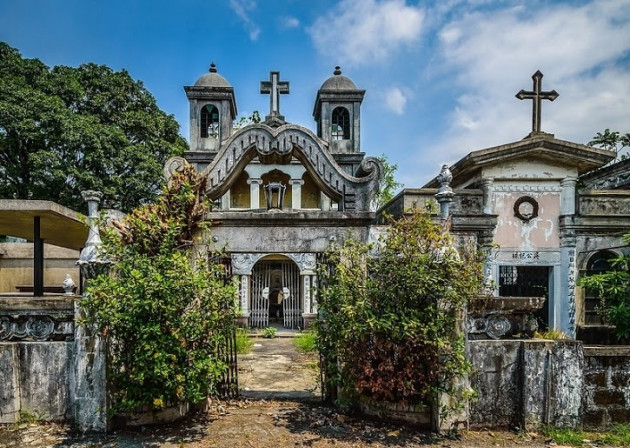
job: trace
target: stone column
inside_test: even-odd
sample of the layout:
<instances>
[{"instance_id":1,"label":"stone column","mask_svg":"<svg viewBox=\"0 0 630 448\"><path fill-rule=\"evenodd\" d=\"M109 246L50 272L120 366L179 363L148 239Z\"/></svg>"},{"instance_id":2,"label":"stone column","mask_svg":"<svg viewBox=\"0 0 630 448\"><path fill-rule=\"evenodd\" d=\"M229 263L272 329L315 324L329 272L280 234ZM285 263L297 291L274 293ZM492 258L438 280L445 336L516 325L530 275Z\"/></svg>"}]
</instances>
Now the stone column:
<instances>
[{"instance_id":1,"label":"stone column","mask_svg":"<svg viewBox=\"0 0 630 448\"><path fill-rule=\"evenodd\" d=\"M249 305L249 293L250 275L239 275L239 305L241 313L240 316L237 320L239 326L244 327L248 326L250 314Z\"/></svg>"},{"instance_id":2,"label":"stone column","mask_svg":"<svg viewBox=\"0 0 630 448\"><path fill-rule=\"evenodd\" d=\"M572 229L565 229L561 232L560 253L560 265L554 268L554 275L559 272L559 278L554 278L554 283L559 285L559 291L557 292L554 287L553 296L549 298L550 302L549 306L554 312L554 318L552 323L560 330L565 332L569 338L575 338L576 334L576 283L578 274L576 260L576 242L575 231Z\"/></svg>"},{"instance_id":3,"label":"stone column","mask_svg":"<svg viewBox=\"0 0 630 448\"><path fill-rule=\"evenodd\" d=\"M576 177L569 176L565 178L561 181L562 192L561 193L561 208L560 215L574 215L576 211L575 208L575 190L577 181Z\"/></svg>"},{"instance_id":4,"label":"stone column","mask_svg":"<svg viewBox=\"0 0 630 448\"><path fill-rule=\"evenodd\" d=\"M311 290L312 301L311 304L311 309L313 314L317 314L318 313L317 292L317 275L313 275L312 278L311 282L313 287Z\"/></svg>"},{"instance_id":5,"label":"stone column","mask_svg":"<svg viewBox=\"0 0 630 448\"><path fill-rule=\"evenodd\" d=\"M320 209L324 211L329 211L331 207L331 203L330 199L327 195L322 192L320 192Z\"/></svg>"},{"instance_id":6,"label":"stone column","mask_svg":"<svg viewBox=\"0 0 630 448\"><path fill-rule=\"evenodd\" d=\"M289 182L292 188L292 209L301 209L301 187L304 183L304 181L300 179L290 179Z\"/></svg>"},{"instance_id":7,"label":"stone column","mask_svg":"<svg viewBox=\"0 0 630 448\"><path fill-rule=\"evenodd\" d=\"M307 314L311 312L311 298L310 279L310 275L302 275L303 291L303 311Z\"/></svg>"},{"instance_id":8,"label":"stone column","mask_svg":"<svg viewBox=\"0 0 630 448\"><path fill-rule=\"evenodd\" d=\"M494 179L491 177L481 179L482 184L483 196L484 205L483 203L483 212L486 214L493 214L492 195L492 188Z\"/></svg>"},{"instance_id":9,"label":"stone column","mask_svg":"<svg viewBox=\"0 0 630 448\"><path fill-rule=\"evenodd\" d=\"M246 181L250 186L250 209L260 209L260 186L262 183L262 179L258 178L251 178Z\"/></svg>"},{"instance_id":10,"label":"stone column","mask_svg":"<svg viewBox=\"0 0 630 448\"><path fill-rule=\"evenodd\" d=\"M312 283L313 271L307 271L305 272L301 272L302 287L303 297L303 311L302 315L304 324L304 329L309 329L309 328L317 318L317 311L312 299L312 294L313 290L311 287Z\"/></svg>"},{"instance_id":11,"label":"stone column","mask_svg":"<svg viewBox=\"0 0 630 448\"><path fill-rule=\"evenodd\" d=\"M221 198L221 209L224 210L229 210L230 208L230 191L228 190Z\"/></svg>"},{"instance_id":12,"label":"stone column","mask_svg":"<svg viewBox=\"0 0 630 448\"><path fill-rule=\"evenodd\" d=\"M75 333L73 366L70 377L72 408L74 422L81 431L98 431L103 432L108 429L107 409L106 352L106 340L102 338L100 334L93 334L86 326L76 324L84 315L83 309L75 301ZM89 232L88 239L77 263L80 267L84 283L89 283L90 279L107 271L109 263L101 258L99 252L101 241L97 225L98 211L98 205L102 196L101 192L87 191L82 194L88 203L89 215L88 214Z\"/></svg>"}]
</instances>

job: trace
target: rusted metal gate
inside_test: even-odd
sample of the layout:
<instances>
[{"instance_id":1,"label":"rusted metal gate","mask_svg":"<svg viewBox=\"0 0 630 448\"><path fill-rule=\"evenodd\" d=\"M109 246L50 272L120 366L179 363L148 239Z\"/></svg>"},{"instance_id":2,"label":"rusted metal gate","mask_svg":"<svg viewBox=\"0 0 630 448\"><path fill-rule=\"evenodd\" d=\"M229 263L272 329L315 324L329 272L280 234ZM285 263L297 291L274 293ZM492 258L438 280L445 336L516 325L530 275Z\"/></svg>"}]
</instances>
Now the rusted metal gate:
<instances>
[{"instance_id":1,"label":"rusted metal gate","mask_svg":"<svg viewBox=\"0 0 630 448\"><path fill-rule=\"evenodd\" d=\"M227 368L223 374L221 379L217 386L217 391L222 398L234 398L239 395L238 380L237 352L236 333L236 323L233 318L230 322L226 322L223 328L224 336L224 342L217 347L217 357L226 364ZM231 257L227 257L211 255L210 261L222 265L223 269L223 280L226 284L232 281L232 270ZM233 308L234 303L226 303L225 306Z\"/></svg>"},{"instance_id":2,"label":"rusted metal gate","mask_svg":"<svg viewBox=\"0 0 630 448\"><path fill-rule=\"evenodd\" d=\"M254 267L251 280L252 307L250 313L250 322L252 327L263 328L269 326L270 310L279 314L282 309L282 322L285 328L297 329L301 327L302 320L301 293L301 286L299 270L293 262L288 260L261 261Z\"/></svg>"},{"instance_id":3,"label":"rusted metal gate","mask_svg":"<svg viewBox=\"0 0 630 448\"><path fill-rule=\"evenodd\" d=\"M336 269L336 265L332 263L325 253L317 253L317 262L318 272L316 288L320 297L322 292L327 288L329 284L328 280L334 275ZM333 403L337 398L337 389L334 387L330 387L327 383L327 378L330 373L328 372L326 367L331 363L336 363L338 359L326 359L320 351L320 358L319 362L320 366L320 374L322 401ZM320 316L324 319L321 322L324 328L326 324L326 316Z\"/></svg>"}]
</instances>

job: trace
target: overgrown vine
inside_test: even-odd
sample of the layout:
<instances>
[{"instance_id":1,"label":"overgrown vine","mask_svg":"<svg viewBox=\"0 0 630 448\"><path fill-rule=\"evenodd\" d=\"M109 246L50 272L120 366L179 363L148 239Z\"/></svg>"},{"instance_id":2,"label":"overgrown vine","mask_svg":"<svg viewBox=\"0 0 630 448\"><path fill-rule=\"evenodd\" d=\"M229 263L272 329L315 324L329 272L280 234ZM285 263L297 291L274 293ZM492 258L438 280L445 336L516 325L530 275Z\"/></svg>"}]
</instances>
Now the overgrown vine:
<instances>
[{"instance_id":1,"label":"overgrown vine","mask_svg":"<svg viewBox=\"0 0 630 448\"><path fill-rule=\"evenodd\" d=\"M379 402L400 403L411 405L430 405L441 392L456 398L455 403L460 404L464 391L456 389L452 380L469 371L470 365L465 358L465 342L463 333L456 331L462 308L470 299L477 296L483 288L482 259L472 244L462 243L455 250L453 238L431 219L428 213L415 211L409 216L393 222L389 231L383 238L376 254L370 246L353 241L327 251L328 262L319 272L323 285L318 293L321 318L317 323L318 347L322 353L328 388L341 387L344 398L357 399L363 397Z\"/></svg>"},{"instance_id":2,"label":"overgrown vine","mask_svg":"<svg viewBox=\"0 0 630 448\"><path fill-rule=\"evenodd\" d=\"M174 403L198 403L216 391L216 386L226 368L217 353L225 342L225 335L234 325L236 289L228 279L220 258L196 249L201 246L193 239L209 227L204 218L209 206L203 195L206 180L189 167L182 172L176 174L155 203L135 210L113 227L103 229L103 255L113 262L110 272L89 281L85 298L81 302L86 314L84 322L107 338L108 380L112 398L113 414L133 411L144 405L157 410Z\"/></svg>"}]
</instances>

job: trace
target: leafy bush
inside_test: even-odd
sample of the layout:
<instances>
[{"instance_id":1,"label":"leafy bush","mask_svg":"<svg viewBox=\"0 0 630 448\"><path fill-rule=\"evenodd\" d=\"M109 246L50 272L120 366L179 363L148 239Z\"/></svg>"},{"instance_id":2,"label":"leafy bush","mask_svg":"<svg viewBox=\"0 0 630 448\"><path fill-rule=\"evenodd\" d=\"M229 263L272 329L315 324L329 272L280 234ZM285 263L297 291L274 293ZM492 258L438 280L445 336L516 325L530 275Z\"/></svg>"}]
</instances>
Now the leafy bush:
<instances>
[{"instance_id":1,"label":"leafy bush","mask_svg":"<svg viewBox=\"0 0 630 448\"><path fill-rule=\"evenodd\" d=\"M306 353L314 352L317 350L316 341L316 334L311 331L300 333L297 337L293 339L293 343L297 349L301 352Z\"/></svg>"},{"instance_id":2,"label":"leafy bush","mask_svg":"<svg viewBox=\"0 0 630 448\"><path fill-rule=\"evenodd\" d=\"M263 337L266 338L272 339L276 337L277 329L274 327L267 327L263 329Z\"/></svg>"},{"instance_id":3,"label":"leafy bush","mask_svg":"<svg viewBox=\"0 0 630 448\"><path fill-rule=\"evenodd\" d=\"M611 261L614 271L603 273L581 278L579 284L584 287L597 291L600 299L600 305L597 311L603 316L604 321L615 326L615 334L619 340L630 341L630 254L616 258ZM623 236L623 240L626 244L630 244L630 233Z\"/></svg>"},{"instance_id":4,"label":"leafy bush","mask_svg":"<svg viewBox=\"0 0 630 448\"><path fill-rule=\"evenodd\" d=\"M234 327L236 287L226 279L224 267L218 258L187 250L192 245L195 232L205 227L203 221L207 206L202 196L206 181L190 167L173 178L155 204L135 210L121 222L103 233L103 255L114 262L109 275L100 275L88 283L86 298L81 301L86 315L83 323L107 338L108 368L113 413L132 411L141 406L150 406L157 410L171 403L184 402L196 403L213 393L226 367L217 355L224 347L227 335Z\"/></svg>"},{"instance_id":5,"label":"leafy bush","mask_svg":"<svg viewBox=\"0 0 630 448\"><path fill-rule=\"evenodd\" d=\"M238 328L236 334L236 345L238 354L245 354L249 353L254 343L248 333L246 329Z\"/></svg>"},{"instance_id":6,"label":"leafy bush","mask_svg":"<svg viewBox=\"0 0 630 448\"><path fill-rule=\"evenodd\" d=\"M333 388L341 386L347 397L363 396L378 401L419 405L429 403L442 391L456 398L465 391L454 389L452 380L471 369L465 358L465 339L457 330L459 311L468 300L478 295L483 288L482 261L474 247L465 244L457 251L449 234L444 232L439 224L432 222L428 213L414 212L411 216L395 221L382 241L378 256L371 256L369 246L356 242L348 242L327 252L328 263L319 271L323 286L318 293L320 312L323 318L316 323L318 348L323 356L327 384Z\"/></svg>"}]
</instances>

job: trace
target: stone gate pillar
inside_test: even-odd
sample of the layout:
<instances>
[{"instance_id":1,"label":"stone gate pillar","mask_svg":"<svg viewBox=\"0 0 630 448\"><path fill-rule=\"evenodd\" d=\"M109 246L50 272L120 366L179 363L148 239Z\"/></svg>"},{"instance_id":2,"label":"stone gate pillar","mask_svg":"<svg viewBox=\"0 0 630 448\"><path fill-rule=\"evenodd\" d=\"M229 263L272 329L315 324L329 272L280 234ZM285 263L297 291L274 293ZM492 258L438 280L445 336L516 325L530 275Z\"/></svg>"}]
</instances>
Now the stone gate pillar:
<instances>
[{"instance_id":1,"label":"stone gate pillar","mask_svg":"<svg viewBox=\"0 0 630 448\"><path fill-rule=\"evenodd\" d=\"M70 382L71 386L72 407L74 422L81 431L107 431L108 427L107 411L108 409L106 373L106 340L83 325L75 324L75 345L74 359ZM101 273L106 272L108 267L108 262L100 257L99 250L101 243L97 224L98 208L102 193L94 191L87 191L82 194L88 205L89 212L88 221L90 229L88 239L77 263L80 268L84 284ZM75 301L75 323L84 317L84 310Z\"/></svg>"}]
</instances>

